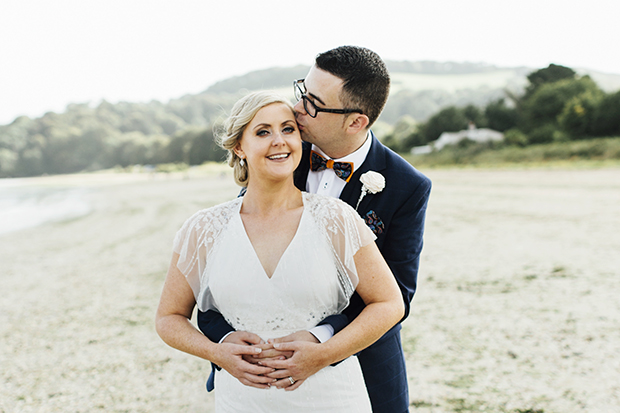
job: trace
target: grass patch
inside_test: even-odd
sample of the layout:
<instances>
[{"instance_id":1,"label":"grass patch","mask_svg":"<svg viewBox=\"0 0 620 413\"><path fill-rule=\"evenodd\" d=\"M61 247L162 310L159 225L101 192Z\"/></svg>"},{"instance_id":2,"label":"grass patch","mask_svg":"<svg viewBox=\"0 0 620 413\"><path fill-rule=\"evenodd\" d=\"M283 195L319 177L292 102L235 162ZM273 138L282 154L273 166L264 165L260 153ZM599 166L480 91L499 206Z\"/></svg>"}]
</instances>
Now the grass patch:
<instances>
[{"instance_id":1,"label":"grass patch","mask_svg":"<svg viewBox=\"0 0 620 413\"><path fill-rule=\"evenodd\" d=\"M571 276L568 270L563 266L558 266L560 265L556 266L551 270L550 277L555 278L570 278Z\"/></svg>"},{"instance_id":2,"label":"grass patch","mask_svg":"<svg viewBox=\"0 0 620 413\"><path fill-rule=\"evenodd\" d=\"M451 387L458 388L467 388L471 387L474 383L474 376L472 375L464 375L450 381L446 381L446 384Z\"/></svg>"},{"instance_id":3,"label":"grass patch","mask_svg":"<svg viewBox=\"0 0 620 413\"><path fill-rule=\"evenodd\" d=\"M446 400L451 406L452 411L459 413L464 412L477 412L486 410L486 403L479 401L472 401L466 400L462 398L454 398Z\"/></svg>"},{"instance_id":4,"label":"grass patch","mask_svg":"<svg viewBox=\"0 0 620 413\"><path fill-rule=\"evenodd\" d=\"M415 400L410 402L410 406L412 406L416 408L425 407L432 407L434 406L432 403L421 400Z\"/></svg>"},{"instance_id":5,"label":"grass patch","mask_svg":"<svg viewBox=\"0 0 620 413\"><path fill-rule=\"evenodd\" d=\"M456 290L464 292L474 293L478 295L489 294L494 294L499 293L503 294L513 292L515 287L509 282L501 280L478 280L476 281L465 281L456 285Z\"/></svg>"}]
</instances>

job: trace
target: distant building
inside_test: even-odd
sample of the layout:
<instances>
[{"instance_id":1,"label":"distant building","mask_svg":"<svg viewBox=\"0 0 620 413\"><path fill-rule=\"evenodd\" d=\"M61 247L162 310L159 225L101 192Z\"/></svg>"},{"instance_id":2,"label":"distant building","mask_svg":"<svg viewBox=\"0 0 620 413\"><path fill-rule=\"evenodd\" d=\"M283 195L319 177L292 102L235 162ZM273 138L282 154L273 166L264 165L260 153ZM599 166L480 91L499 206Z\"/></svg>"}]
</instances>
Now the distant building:
<instances>
[{"instance_id":1,"label":"distant building","mask_svg":"<svg viewBox=\"0 0 620 413\"><path fill-rule=\"evenodd\" d=\"M425 145L421 146L413 147L411 150L411 154L415 155L426 154L432 152L433 148L429 145Z\"/></svg>"},{"instance_id":2,"label":"distant building","mask_svg":"<svg viewBox=\"0 0 620 413\"><path fill-rule=\"evenodd\" d=\"M423 154L431 152L433 150L441 150L444 146L457 143L464 139L468 139L479 143L493 141L502 141L504 137L503 133L486 128L477 129L473 123L470 123L469 128L458 132L443 132L437 140L429 143L428 145L420 146L412 148L411 153L414 154Z\"/></svg>"}]
</instances>

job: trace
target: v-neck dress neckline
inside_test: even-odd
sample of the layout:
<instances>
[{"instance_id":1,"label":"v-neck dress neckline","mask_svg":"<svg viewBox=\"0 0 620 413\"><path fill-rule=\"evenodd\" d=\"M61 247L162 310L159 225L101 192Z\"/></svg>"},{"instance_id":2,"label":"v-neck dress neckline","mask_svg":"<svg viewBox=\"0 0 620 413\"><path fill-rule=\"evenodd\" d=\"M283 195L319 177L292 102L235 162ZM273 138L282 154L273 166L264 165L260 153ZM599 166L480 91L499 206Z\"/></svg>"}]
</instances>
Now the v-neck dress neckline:
<instances>
[{"instance_id":1,"label":"v-neck dress neckline","mask_svg":"<svg viewBox=\"0 0 620 413\"><path fill-rule=\"evenodd\" d=\"M293 244L297 241L298 235L307 215L307 211L304 193L302 191L302 213L300 218L294 235L280 257L271 276L266 271L250 239L242 219L240 211L244 202L239 203L235 218L242 234L245 243L251 252L249 254L253 259L261 270L262 274L268 280L272 280L276 274L277 274L282 262L286 257Z\"/></svg>"}]
</instances>

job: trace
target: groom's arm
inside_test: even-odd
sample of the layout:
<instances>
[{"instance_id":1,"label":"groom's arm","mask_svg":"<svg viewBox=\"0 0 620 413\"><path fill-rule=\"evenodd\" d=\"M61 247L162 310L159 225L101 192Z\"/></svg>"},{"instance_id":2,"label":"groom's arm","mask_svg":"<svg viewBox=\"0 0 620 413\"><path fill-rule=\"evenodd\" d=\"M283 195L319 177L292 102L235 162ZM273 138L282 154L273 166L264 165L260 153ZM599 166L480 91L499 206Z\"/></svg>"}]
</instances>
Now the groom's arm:
<instances>
[{"instance_id":1,"label":"groom's arm","mask_svg":"<svg viewBox=\"0 0 620 413\"><path fill-rule=\"evenodd\" d=\"M333 331L332 336L342 330L349 322L348 317L344 314L335 314L330 316L329 316L319 323L317 327L322 326L328 325L332 327Z\"/></svg>"},{"instance_id":2,"label":"groom's arm","mask_svg":"<svg viewBox=\"0 0 620 413\"><path fill-rule=\"evenodd\" d=\"M213 342L218 343L228 334L235 331L233 327L228 324L222 315L218 312L213 310L209 310L205 312L198 310L197 313L197 323L200 330L203 334Z\"/></svg>"},{"instance_id":3,"label":"groom's arm","mask_svg":"<svg viewBox=\"0 0 620 413\"><path fill-rule=\"evenodd\" d=\"M212 310L208 310L204 312L197 310L197 323L201 332L214 343L220 343L225 336L234 331L234 330L226 321L220 313ZM212 379L210 376L207 386L208 391L213 390L213 384ZM212 362L212 369L220 370L220 367L216 364Z\"/></svg>"}]
</instances>

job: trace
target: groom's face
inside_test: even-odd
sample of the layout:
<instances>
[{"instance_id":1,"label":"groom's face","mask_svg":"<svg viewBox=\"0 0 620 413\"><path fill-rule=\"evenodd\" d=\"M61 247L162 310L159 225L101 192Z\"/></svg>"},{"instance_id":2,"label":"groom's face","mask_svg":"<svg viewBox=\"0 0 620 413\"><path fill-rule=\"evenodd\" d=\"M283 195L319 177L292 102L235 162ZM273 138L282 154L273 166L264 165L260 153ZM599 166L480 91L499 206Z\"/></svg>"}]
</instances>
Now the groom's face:
<instances>
[{"instance_id":1,"label":"groom's face","mask_svg":"<svg viewBox=\"0 0 620 413\"><path fill-rule=\"evenodd\" d=\"M318 112L314 118L308 115L304 107L304 100L300 99L295 106L296 117L303 140L316 145L328 155L330 155L330 149L335 146L342 137L344 126L345 115L322 112ZM343 80L330 73L313 66L310 70L304 82L308 99L318 108L342 109L343 107L339 97L342 89Z\"/></svg>"}]
</instances>

